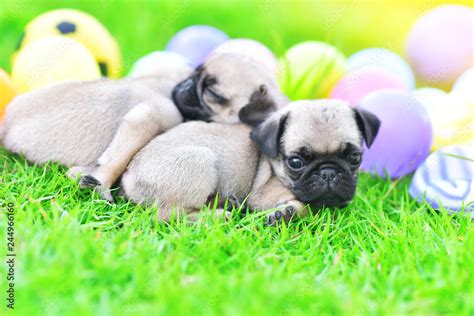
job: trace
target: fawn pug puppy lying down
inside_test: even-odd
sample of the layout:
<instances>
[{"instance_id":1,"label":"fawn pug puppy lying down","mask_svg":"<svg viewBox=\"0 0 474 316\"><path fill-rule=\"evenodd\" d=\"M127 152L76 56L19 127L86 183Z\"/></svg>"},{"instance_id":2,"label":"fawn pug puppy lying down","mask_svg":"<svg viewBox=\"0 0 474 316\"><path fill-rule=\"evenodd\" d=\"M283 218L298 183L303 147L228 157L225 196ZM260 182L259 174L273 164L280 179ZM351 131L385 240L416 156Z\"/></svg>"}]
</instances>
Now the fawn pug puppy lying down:
<instances>
[{"instance_id":1,"label":"fawn pug puppy lying down","mask_svg":"<svg viewBox=\"0 0 474 316\"><path fill-rule=\"evenodd\" d=\"M288 221L294 214L301 216L307 214L306 204L317 206L345 206L352 200L356 189L357 172L361 163L362 145L363 139L369 148L379 130L380 122L376 116L364 110L351 108L346 102L336 100L300 101L291 103L263 120L265 111L270 103L261 100L266 97L261 95L258 102L251 103L241 110L241 121L259 125L254 128L241 124L229 126L216 123L192 122L184 123L155 138L142 149L132 160L121 180L122 191L126 197L138 203L158 205L158 218L167 222L173 210L187 214L196 213L204 204L214 200L216 195L224 199L228 197L242 201L246 199L249 207L256 210L276 209L268 218L268 223L273 225L280 220Z\"/></svg>"},{"instance_id":2,"label":"fawn pug puppy lying down","mask_svg":"<svg viewBox=\"0 0 474 316\"><path fill-rule=\"evenodd\" d=\"M71 169L71 176L81 173L80 183L84 186L98 186L104 198L112 199L108 189L123 172L131 158L147 143L155 136L186 120L198 120L223 123L235 123L239 121L238 113L249 101L251 97L261 86L265 86L274 105L284 105L287 101L278 88L275 80L269 72L254 60L231 54L222 54L211 59L193 72L187 66L171 67L159 75L139 78L129 78L115 81L103 79L97 81L60 83L17 97L7 108L4 123L0 131L0 138L6 148L13 152L23 154L29 161L42 164L48 161L54 161L65 165L78 167Z\"/></svg>"}]
</instances>

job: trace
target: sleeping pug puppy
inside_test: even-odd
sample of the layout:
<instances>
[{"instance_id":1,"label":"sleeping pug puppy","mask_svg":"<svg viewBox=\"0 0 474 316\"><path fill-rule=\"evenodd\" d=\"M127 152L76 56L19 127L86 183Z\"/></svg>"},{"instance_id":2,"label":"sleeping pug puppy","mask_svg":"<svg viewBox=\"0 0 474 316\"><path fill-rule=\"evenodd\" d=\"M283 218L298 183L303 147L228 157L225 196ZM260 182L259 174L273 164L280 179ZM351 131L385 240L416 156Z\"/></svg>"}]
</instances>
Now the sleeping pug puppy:
<instances>
[{"instance_id":1,"label":"sleeping pug puppy","mask_svg":"<svg viewBox=\"0 0 474 316\"><path fill-rule=\"evenodd\" d=\"M171 67L159 75L139 78L130 78L114 81L105 79L87 82L70 82L53 85L18 97L8 106L0 136L5 147L13 152L23 154L29 161L40 164L50 161L77 167L70 170L71 177L81 174L80 182L81 186L97 186L105 198L112 199L109 189L125 169L128 163L137 151L157 135L186 120L201 120L209 122L237 123L239 110L245 106L255 92L264 86L274 106L286 103L285 97L281 94L274 79L263 66L251 59L231 54L222 54L208 61L194 72L186 66Z\"/></svg>"},{"instance_id":2,"label":"sleeping pug puppy","mask_svg":"<svg viewBox=\"0 0 474 316\"><path fill-rule=\"evenodd\" d=\"M204 205L220 197L221 205L226 198L239 201L247 200L250 209L261 210L276 209L268 217L268 224L273 225L280 220L289 221L294 214L301 216L307 215L306 203L318 207L327 206L338 207L347 205L353 197L356 189L358 169L361 163L363 140L369 148L376 137L380 124L379 118L364 110L350 107L347 103L338 100L296 101L271 114L271 104L263 93L258 96L254 95L253 101L239 112L242 122L257 125L253 130L248 125L236 124L231 126L214 123L192 122L184 123L157 137L144 147L132 160L121 180L122 191L126 197L138 203L158 205L158 220L168 221L173 211L186 214L195 214ZM226 212L219 208L219 213ZM265 111L268 116L265 120Z\"/></svg>"}]
</instances>

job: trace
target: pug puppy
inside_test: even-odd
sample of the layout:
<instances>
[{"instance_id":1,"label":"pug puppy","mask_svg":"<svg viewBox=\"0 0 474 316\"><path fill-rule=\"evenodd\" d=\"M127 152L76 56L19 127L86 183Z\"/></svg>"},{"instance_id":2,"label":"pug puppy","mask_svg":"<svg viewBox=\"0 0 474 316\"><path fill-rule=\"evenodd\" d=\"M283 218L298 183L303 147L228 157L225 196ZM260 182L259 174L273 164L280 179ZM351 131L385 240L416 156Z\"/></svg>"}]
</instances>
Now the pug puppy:
<instances>
[{"instance_id":1,"label":"pug puppy","mask_svg":"<svg viewBox=\"0 0 474 316\"><path fill-rule=\"evenodd\" d=\"M23 154L29 161L40 164L51 160L69 166L77 166L69 171L72 178L81 173L80 182L81 186L96 186L105 198L112 199L109 189L116 180L123 172L132 157L155 136L168 130L185 120L198 120L230 124L239 122L238 112L250 101L252 95L264 87L274 106L286 103L286 99L278 89L276 81L265 68L252 59L230 54L223 54L210 59L202 66L193 72L186 66L170 68L155 76L122 79L115 81L103 79L97 81L60 83L17 97L7 108L4 123L0 131L0 138L6 148L15 153Z\"/></svg>"},{"instance_id":2,"label":"pug puppy","mask_svg":"<svg viewBox=\"0 0 474 316\"><path fill-rule=\"evenodd\" d=\"M216 123L190 122L182 124L157 137L138 152L131 162L121 180L121 188L125 196L138 203L158 205L158 220L168 221L173 211L189 215L198 212L202 206L220 196L221 207L227 197L239 201L246 200L250 209L261 210L275 209L268 216L268 224L273 225L282 220L288 222L293 215L304 216L308 211L305 205L339 207L346 206L352 199L356 189L358 169L361 163L363 140L369 148L376 137L380 124L379 118L364 110L350 107L346 102L336 100L296 101L273 113L271 103L262 91L239 113L241 121L257 126L252 128L243 124L228 126ZM219 213L226 212L219 208Z\"/></svg>"}]
</instances>

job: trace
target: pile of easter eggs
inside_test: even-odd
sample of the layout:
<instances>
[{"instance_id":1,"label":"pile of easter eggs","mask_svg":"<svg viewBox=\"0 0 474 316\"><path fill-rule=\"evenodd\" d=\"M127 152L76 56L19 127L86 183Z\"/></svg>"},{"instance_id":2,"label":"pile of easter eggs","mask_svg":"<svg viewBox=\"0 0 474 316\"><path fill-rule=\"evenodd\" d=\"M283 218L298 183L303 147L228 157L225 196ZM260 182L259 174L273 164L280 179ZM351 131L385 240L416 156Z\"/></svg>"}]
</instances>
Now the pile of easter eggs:
<instances>
[{"instance_id":1,"label":"pile of easter eggs","mask_svg":"<svg viewBox=\"0 0 474 316\"><path fill-rule=\"evenodd\" d=\"M375 173L383 177L397 178L415 172L409 192L415 199L428 201L434 208L443 207L450 210L464 210L474 215L474 185L474 90L474 30L472 26L473 8L457 5L444 5L435 8L421 16L412 27L407 37L406 52L407 61L395 53L384 48L371 48L360 51L349 57L346 62L346 71L330 92L330 97L345 100L354 106L359 106L376 114L382 122L378 137L370 149L365 148L362 169Z\"/></svg>"},{"instance_id":2,"label":"pile of easter eggs","mask_svg":"<svg viewBox=\"0 0 474 316\"><path fill-rule=\"evenodd\" d=\"M212 27L199 25L186 28L175 35L168 43L164 52L156 52L138 61L131 75L143 75L164 61L189 64L195 66L202 64L209 57L228 52L250 56L265 66L276 76L282 90L293 100L323 98L335 98L345 100L353 106L359 106L376 114L382 122L379 134L370 149L365 148L362 169L392 179L408 175L420 168L426 168L426 160L432 150L437 150L449 145L459 144L474 140L473 130L474 118L473 99L474 71L471 67L474 59L472 28L467 26L473 10L462 6L441 6L425 14L415 23L407 39L407 61L396 53L384 48L367 48L346 58L336 47L322 41L306 41L292 46L278 60L264 44L250 39L230 39L226 34ZM416 199L421 197L414 192L426 192L432 184L418 180L418 171L411 187L426 185L410 191ZM460 193L456 203L449 202L449 208L459 209L463 201L470 198ZM437 165L430 162L429 167L433 173L441 174ZM440 63L452 65L442 72L439 67ZM449 48L438 43L454 43ZM185 58L177 60L177 54ZM454 164L455 158L451 157L450 162ZM439 89L452 90L448 93ZM417 90L417 83L422 86ZM473 172L469 173L471 181Z\"/></svg>"},{"instance_id":3,"label":"pile of easter eggs","mask_svg":"<svg viewBox=\"0 0 474 316\"><path fill-rule=\"evenodd\" d=\"M165 74L177 67L197 67L210 58L229 52L252 58L267 68L279 83L282 90L292 100L324 98L343 99L353 106L359 106L376 114L382 122L379 134L370 149L364 148L363 170L394 179L415 172L410 192L415 199L426 198L436 209L442 205L453 210L469 207L462 203L474 199L473 152L467 149L474 145L474 37L472 24L473 8L459 5L441 5L422 15L412 27L407 36L405 58L386 48L366 48L347 57L335 47L325 42L311 40L294 45L278 58L263 44L253 39L231 38L221 30L207 25L195 25L184 28L171 38L164 49L151 52L135 62L128 75L134 77ZM16 94L26 92L65 80L90 80L102 77L120 78L121 58L117 43L103 25L90 15L76 10L62 9L45 13L32 20L26 27L17 52L12 57L12 77L0 70L0 86L4 92L0 97L0 117L5 106ZM446 170L446 164L458 171L452 174ZM460 160L459 155L468 155L467 160ZM432 179L425 174L433 174Z\"/></svg>"}]
</instances>

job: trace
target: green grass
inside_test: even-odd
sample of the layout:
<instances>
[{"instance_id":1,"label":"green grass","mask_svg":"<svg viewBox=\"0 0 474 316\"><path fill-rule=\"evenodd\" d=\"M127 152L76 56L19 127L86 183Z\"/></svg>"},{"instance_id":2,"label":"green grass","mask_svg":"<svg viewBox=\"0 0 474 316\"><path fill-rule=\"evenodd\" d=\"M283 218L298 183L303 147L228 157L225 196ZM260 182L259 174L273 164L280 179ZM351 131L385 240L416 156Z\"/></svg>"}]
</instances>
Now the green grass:
<instances>
[{"instance_id":1,"label":"green grass","mask_svg":"<svg viewBox=\"0 0 474 316\"><path fill-rule=\"evenodd\" d=\"M407 193L409 177L394 183L362 173L356 198L350 206L341 210L321 210L312 216L279 228L266 227L264 215L255 213L241 218L237 213L229 223L208 219L198 224L175 222L169 225L152 223L153 209L134 205L122 200L111 205L89 190L79 190L76 184L65 176L65 169L53 164L42 167L34 166L0 148L0 203L12 202L15 206L16 261L16 314L72 314L161 314L165 315L278 314L388 314L439 314L474 315L474 280L472 274L474 263L474 229L470 219L432 210L427 204L414 202ZM347 54L367 46L383 46L402 52L404 33L420 10L427 10L435 1L401 4L367 1L340 5L327 1L315 3L264 1L192 2L112 1L24 1L5 0L0 6L0 66L9 69L9 59L24 25L39 13L56 7L73 7L95 14L115 35L122 49L125 71L140 56L152 50L161 49L174 32L187 25L198 23L215 25L234 37L251 37L266 43L278 54L299 41L312 39L329 41ZM6 222L1 214L0 269L0 315L5 314L6 267L4 263L6 247ZM379 27L372 26L383 19Z\"/></svg>"},{"instance_id":2,"label":"green grass","mask_svg":"<svg viewBox=\"0 0 474 316\"><path fill-rule=\"evenodd\" d=\"M206 314L367 314L470 314L474 313L472 268L473 262L474 234L470 220L466 217L437 213L425 205L414 202L407 194L408 179L393 183L362 174L357 197L348 208L340 210L322 210L309 218L290 223L289 227L271 228L264 225L265 217L256 213L243 218L236 214L230 222L213 221L207 217L203 223L174 222L170 225L151 223L154 210L120 201L114 205L102 200L93 192L79 190L76 184L65 176L65 170L53 164L43 167L29 166L24 160L0 151L5 159L0 171L3 183L0 188L0 196L15 205L17 266L16 307L19 314L30 312L57 314ZM5 279L5 265L0 265L0 279ZM6 221L0 221L0 230L6 230Z\"/></svg>"}]
</instances>

